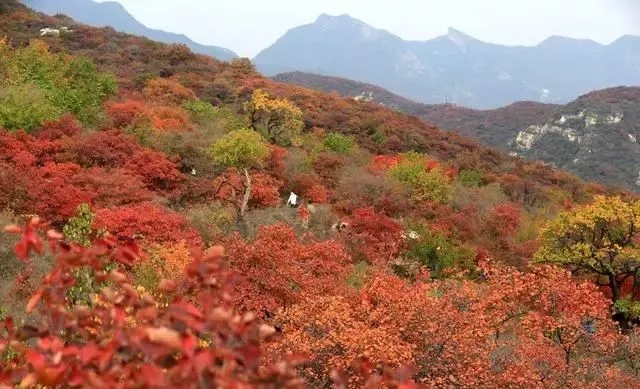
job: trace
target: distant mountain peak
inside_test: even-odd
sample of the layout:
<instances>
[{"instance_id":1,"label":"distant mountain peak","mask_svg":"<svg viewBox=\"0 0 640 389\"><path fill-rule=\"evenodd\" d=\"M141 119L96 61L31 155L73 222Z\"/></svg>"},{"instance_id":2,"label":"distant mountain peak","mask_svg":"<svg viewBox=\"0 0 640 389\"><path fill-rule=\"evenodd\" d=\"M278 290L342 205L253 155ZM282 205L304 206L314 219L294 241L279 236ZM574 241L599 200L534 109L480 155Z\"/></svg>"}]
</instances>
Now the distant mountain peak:
<instances>
[{"instance_id":1,"label":"distant mountain peak","mask_svg":"<svg viewBox=\"0 0 640 389\"><path fill-rule=\"evenodd\" d=\"M449 39L463 50L465 50L470 43L478 41L470 35L463 33L463 32L452 27L448 28L447 36Z\"/></svg>"},{"instance_id":2,"label":"distant mountain peak","mask_svg":"<svg viewBox=\"0 0 640 389\"><path fill-rule=\"evenodd\" d=\"M343 14L335 16L323 13L316 20L314 24L327 31L339 31L343 33L346 31L352 32L358 35L361 40L366 41L376 41L380 36L383 31L375 28L347 14Z\"/></svg>"},{"instance_id":3,"label":"distant mountain peak","mask_svg":"<svg viewBox=\"0 0 640 389\"><path fill-rule=\"evenodd\" d=\"M331 29L342 26L346 27L361 26L366 26L366 24L354 18L347 14L331 15L323 13L316 19L315 24L317 24L324 28Z\"/></svg>"}]
</instances>

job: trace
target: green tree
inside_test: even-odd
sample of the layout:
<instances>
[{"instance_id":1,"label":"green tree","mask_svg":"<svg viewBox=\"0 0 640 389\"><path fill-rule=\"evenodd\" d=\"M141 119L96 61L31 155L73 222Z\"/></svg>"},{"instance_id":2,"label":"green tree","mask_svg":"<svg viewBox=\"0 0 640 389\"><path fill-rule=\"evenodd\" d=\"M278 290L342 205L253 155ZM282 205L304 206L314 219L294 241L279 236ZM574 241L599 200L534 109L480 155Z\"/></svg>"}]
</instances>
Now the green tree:
<instances>
[{"instance_id":1,"label":"green tree","mask_svg":"<svg viewBox=\"0 0 640 389\"><path fill-rule=\"evenodd\" d=\"M73 242L81 245L87 247L91 244L92 227L94 219L94 215L91 211L88 204L84 203L78 206L76 210L76 215L68 220L67 224L63 228L63 233L67 241Z\"/></svg>"},{"instance_id":2,"label":"green tree","mask_svg":"<svg viewBox=\"0 0 640 389\"><path fill-rule=\"evenodd\" d=\"M216 108L208 102L203 100L197 99L190 99L192 100L187 100L182 103L182 108L189 112L194 120L199 123L203 123L211 121L215 118L216 114Z\"/></svg>"},{"instance_id":3,"label":"green tree","mask_svg":"<svg viewBox=\"0 0 640 389\"><path fill-rule=\"evenodd\" d=\"M419 153L411 151L403 154L401 162L396 165L389 170L389 174L394 178L410 187L412 191L412 198L416 201L433 201L441 203L447 203L451 197L452 191L452 186L448 178L439 166L434 166L430 169L428 169L429 160L423 155Z\"/></svg>"},{"instance_id":4,"label":"green tree","mask_svg":"<svg viewBox=\"0 0 640 389\"><path fill-rule=\"evenodd\" d=\"M596 196L592 203L562 213L541 230L542 245L534 256L534 263L549 263L563 266L575 273L585 273L603 279L610 288L614 305L621 299L621 284L629 278L637 276L640 269L640 247L637 240L640 229L640 202L625 202L619 197Z\"/></svg>"},{"instance_id":5,"label":"green tree","mask_svg":"<svg viewBox=\"0 0 640 389\"><path fill-rule=\"evenodd\" d=\"M481 186L483 177L481 173L476 170L470 169L466 169L460 171L458 175L458 180L463 186L468 187L476 187Z\"/></svg>"},{"instance_id":6,"label":"green tree","mask_svg":"<svg viewBox=\"0 0 640 389\"><path fill-rule=\"evenodd\" d=\"M0 127L9 130L17 130L22 129L28 132L32 132L38 128L42 122L58 118L61 114L62 110L53 105L43 89L33 83L28 83L21 85L10 86L0 90Z\"/></svg>"},{"instance_id":7,"label":"green tree","mask_svg":"<svg viewBox=\"0 0 640 389\"><path fill-rule=\"evenodd\" d=\"M5 90L0 103L1 120L5 127L12 130L20 128L32 130L39 124L38 119L53 119L64 113L71 113L85 123L93 123L100 115L102 102L115 93L117 84L112 76L99 72L93 63L86 58L51 53L44 41L34 40L27 47L14 49L4 41L0 41L0 90ZM35 107L27 109L34 113L14 114L30 102L35 103Z\"/></svg>"},{"instance_id":8,"label":"green tree","mask_svg":"<svg viewBox=\"0 0 640 389\"><path fill-rule=\"evenodd\" d=\"M324 142L324 146L328 149L334 152L341 153L345 154L350 152L354 147L354 142L352 138L345 136L341 134L332 132L326 135Z\"/></svg>"},{"instance_id":9,"label":"green tree","mask_svg":"<svg viewBox=\"0 0 640 389\"><path fill-rule=\"evenodd\" d=\"M297 138L304 128L303 114L300 108L285 98L273 98L269 96L267 92L261 89L258 89L253 92L251 100L244 106L247 113L251 129L261 133L274 144L289 145Z\"/></svg>"},{"instance_id":10,"label":"green tree","mask_svg":"<svg viewBox=\"0 0 640 389\"><path fill-rule=\"evenodd\" d=\"M99 291L104 285L96 281L94 272L90 266L83 266L74 270L73 274L75 278L75 285L67 290L67 300L70 306L80 304L90 306L92 303L91 296ZM63 233L67 241L79 244L84 247L88 247L91 243L93 232L92 226L95 215L91 211L88 204L83 203L77 207L76 215L68 220L67 224L63 228ZM107 264L106 269L111 267Z\"/></svg>"},{"instance_id":11,"label":"green tree","mask_svg":"<svg viewBox=\"0 0 640 389\"><path fill-rule=\"evenodd\" d=\"M215 163L226 167L245 168L259 167L268 156L270 151L267 143L259 133L248 129L234 130L224 135L211 145L210 150L210 154Z\"/></svg>"}]
</instances>

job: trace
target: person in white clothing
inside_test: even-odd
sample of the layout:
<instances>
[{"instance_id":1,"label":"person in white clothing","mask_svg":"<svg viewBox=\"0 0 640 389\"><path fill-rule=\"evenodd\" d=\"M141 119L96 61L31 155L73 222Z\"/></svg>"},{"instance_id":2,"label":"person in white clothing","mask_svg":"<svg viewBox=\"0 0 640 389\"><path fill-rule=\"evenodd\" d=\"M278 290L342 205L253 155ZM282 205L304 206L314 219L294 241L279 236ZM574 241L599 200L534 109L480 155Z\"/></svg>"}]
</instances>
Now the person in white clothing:
<instances>
[{"instance_id":1,"label":"person in white clothing","mask_svg":"<svg viewBox=\"0 0 640 389\"><path fill-rule=\"evenodd\" d=\"M297 205L297 197L298 197L295 193L291 192L290 193L289 197L287 201L287 205L291 205L292 207L296 207Z\"/></svg>"}]
</instances>

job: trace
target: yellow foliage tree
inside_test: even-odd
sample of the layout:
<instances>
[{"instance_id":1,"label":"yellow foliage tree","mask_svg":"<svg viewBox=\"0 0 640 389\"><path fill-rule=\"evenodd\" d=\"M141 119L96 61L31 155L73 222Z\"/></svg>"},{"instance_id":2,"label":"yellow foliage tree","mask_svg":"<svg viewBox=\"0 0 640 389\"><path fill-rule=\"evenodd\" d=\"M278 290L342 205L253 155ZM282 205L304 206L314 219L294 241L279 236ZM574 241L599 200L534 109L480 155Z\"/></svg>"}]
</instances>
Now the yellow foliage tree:
<instances>
[{"instance_id":1,"label":"yellow foliage tree","mask_svg":"<svg viewBox=\"0 0 640 389\"><path fill-rule=\"evenodd\" d=\"M274 144L289 145L302 131L304 127L303 115L301 109L285 98L273 98L265 91L261 89L256 89L253 93L250 101L246 103L245 108L252 129L261 133Z\"/></svg>"},{"instance_id":2,"label":"yellow foliage tree","mask_svg":"<svg viewBox=\"0 0 640 389\"><path fill-rule=\"evenodd\" d=\"M434 201L440 203L446 203L450 200L453 188L447 176L440 166L434 161L429 160L425 155L412 151L402 155L402 160L396 165L389 170L389 174L394 178L410 187L412 191L412 199L416 201ZM433 166L429 166L430 162Z\"/></svg>"},{"instance_id":3,"label":"yellow foliage tree","mask_svg":"<svg viewBox=\"0 0 640 389\"><path fill-rule=\"evenodd\" d=\"M534 262L556 264L569 268L574 274L580 272L595 275L605 279L611 290L613 303L620 299L620 287L623 282L637 273L640 269L640 247L637 240L640 229L640 202L625 202L619 197L596 196L592 203L560 214L556 219L552 221L541 231L542 245L534 257Z\"/></svg>"}]
</instances>

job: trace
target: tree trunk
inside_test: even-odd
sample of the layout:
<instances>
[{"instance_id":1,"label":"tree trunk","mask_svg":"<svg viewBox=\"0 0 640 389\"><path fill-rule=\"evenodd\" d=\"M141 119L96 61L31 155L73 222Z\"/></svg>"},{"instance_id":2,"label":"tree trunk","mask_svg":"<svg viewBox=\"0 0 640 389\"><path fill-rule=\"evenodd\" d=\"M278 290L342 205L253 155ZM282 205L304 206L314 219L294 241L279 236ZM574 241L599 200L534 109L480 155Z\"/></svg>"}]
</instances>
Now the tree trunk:
<instances>
[{"instance_id":1,"label":"tree trunk","mask_svg":"<svg viewBox=\"0 0 640 389\"><path fill-rule=\"evenodd\" d=\"M245 167L244 171L245 179L245 190L241 204L238 213L237 225L238 229L243 236L246 236L247 232L247 227L245 218L245 214L248 207L248 204L251 194L252 187L250 177L247 169Z\"/></svg>"},{"instance_id":2,"label":"tree trunk","mask_svg":"<svg viewBox=\"0 0 640 389\"><path fill-rule=\"evenodd\" d=\"M620 297L619 294L619 286L616 278L615 275L608 275L609 281L609 285L611 290L613 303L615 304Z\"/></svg>"},{"instance_id":3,"label":"tree trunk","mask_svg":"<svg viewBox=\"0 0 640 389\"><path fill-rule=\"evenodd\" d=\"M612 296L611 298L614 305L612 318L618 323L622 331L625 332L629 330L630 326L629 317L627 313L617 311L615 307L615 303L620 299L620 292L618 282L615 275L609 275L609 285L611 290Z\"/></svg>"}]
</instances>

